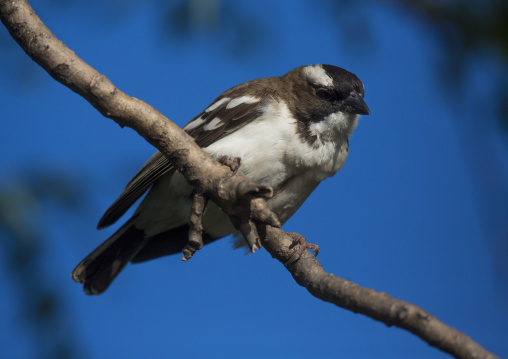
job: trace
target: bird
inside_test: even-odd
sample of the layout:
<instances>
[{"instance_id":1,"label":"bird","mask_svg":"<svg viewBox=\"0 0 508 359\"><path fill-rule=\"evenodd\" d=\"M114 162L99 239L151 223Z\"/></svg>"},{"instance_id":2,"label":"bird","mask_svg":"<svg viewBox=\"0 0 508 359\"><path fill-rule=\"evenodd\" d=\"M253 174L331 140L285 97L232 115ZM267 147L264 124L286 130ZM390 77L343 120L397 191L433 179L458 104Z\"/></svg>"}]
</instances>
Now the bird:
<instances>
[{"instance_id":1,"label":"bird","mask_svg":"<svg viewBox=\"0 0 508 359\"><path fill-rule=\"evenodd\" d=\"M188 123L183 128L206 153L216 160L226 157L239 159L240 169L251 182L273 187L273 197L267 200L267 206L278 218L281 224L289 219L323 180L334 175L344 166L349 150L349 139L358 124L359 115L371 115L364 98L364 85L355 74L337 66L318 64L297 67L282 76L255 79L238 85L222 93L203 111ZM100 219L96 228L101 229L114 223L140 198L148 192L131 217L112 235L79 263L71 273L71 277L75 282L82 283L85 294L93 295L102 294L129 262L138 263L181 252L188 242L189 220L191 212L193 188L160 151L156 152L142 167ZM213 201L209 201L203 215L203 243L207 244L231 234L240 236L227 216Z\"/></svg>"}]
</instances>

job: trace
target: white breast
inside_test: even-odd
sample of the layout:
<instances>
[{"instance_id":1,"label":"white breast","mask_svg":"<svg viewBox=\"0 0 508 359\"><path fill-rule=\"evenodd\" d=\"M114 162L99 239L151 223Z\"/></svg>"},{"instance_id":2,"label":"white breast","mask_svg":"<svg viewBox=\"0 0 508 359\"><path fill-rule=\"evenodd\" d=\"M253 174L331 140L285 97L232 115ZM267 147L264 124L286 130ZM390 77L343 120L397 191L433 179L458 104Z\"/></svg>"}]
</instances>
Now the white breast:
<instances>
[{"instance_id":1,"label":"white breast","mask_svg":"<svg viewBox=\"0 0 508 359\"><path fill-rule=\"evenodd\" d=\"M348 138L356 126L358 116L340 113L330 115L321 122L310 125L311 134L317 136L317 141L311 146L298 135L297 123L285 103L273 101L267 104L259 118L238 130L233 134L222 139L204 149L208 154L217 159L224 155L232 157L240 157L242 161L240 169L254 182L269 185L276 189L287 180L292 178L285 186L285 191L268 202L272 210L279 215L281 221L285 222L303 202L323 179L333 175L343 166L348 154Z\"/></svg>"}]
</instances>

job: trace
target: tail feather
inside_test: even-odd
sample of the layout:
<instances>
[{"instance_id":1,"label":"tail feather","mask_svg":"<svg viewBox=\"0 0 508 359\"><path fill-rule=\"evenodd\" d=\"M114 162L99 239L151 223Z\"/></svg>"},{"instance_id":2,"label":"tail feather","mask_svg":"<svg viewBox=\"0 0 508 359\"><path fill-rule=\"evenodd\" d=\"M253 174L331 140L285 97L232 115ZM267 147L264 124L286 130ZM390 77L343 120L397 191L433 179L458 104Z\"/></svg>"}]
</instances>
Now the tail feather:
<instances>
[{"instance_id":1,"label":"tail feather","mask_svg":"<svg viewBox=\"0 0 508 359\"><path fill-rule=\"evenodd\" d=\"M115 278L132 258L134 258L145 245L148 241L144 237L143 231L136 228L132 224L132 219L127 222L108 239L97 248L78 264L71 274L71 278L78 283L83 283L83 288L86 294L91 295L100 294L106 290Z\"/></svg>"},{"instance_id":2,"label":"tail feather","mask_svg":"<svg viewBox=\"0 0 508 359\"><path fill-rule=\"evenodd\" d=\"M103 293L122 270L128 262L137 263L172 254L181 253L188 241L189 225L186 224L145 239L144 231L133 226L135 218L131 218L123 226L78 264L71 274L72 280L83 284L83 288L86 294L95 295ZM213 238L203 232L203 243L207 244L219 238Z\"/></svg>"},{"instance_id":3,"label":"tail feather","mask_svg":"<svg viewBox=\"0 0 508 359\"><path fill-rule=\"evenodd\" d=\"M189 225L186 224L181 226L156 235L150 238L149 240L131 260L132 263L138 263L158 258L164 256L181 253L188 242ZM207 233L203 233L202 238L205 245L219 238L212 239Z\"/></svg>"}]
</instances>

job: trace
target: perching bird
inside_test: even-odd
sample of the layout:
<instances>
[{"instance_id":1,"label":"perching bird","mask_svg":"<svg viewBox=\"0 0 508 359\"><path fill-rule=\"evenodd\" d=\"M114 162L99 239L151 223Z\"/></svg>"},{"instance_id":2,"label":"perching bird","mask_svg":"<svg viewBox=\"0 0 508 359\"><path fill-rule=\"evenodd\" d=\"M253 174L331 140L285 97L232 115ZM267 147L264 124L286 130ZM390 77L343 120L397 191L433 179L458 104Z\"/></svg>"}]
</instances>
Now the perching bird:
<instances>
[{"instance_id":1,"label":"perching bird","mask_svg":"<svg viewBox=\"0 0 508 359\"><path fill-rule=\"evenodd\" d=\"M216 160L224 156L241 158L241 170L252 182L273 187L274 195L266 203L282 224L290 218L322 180L333 175L343 167L348 154L349 138L357 125L359 115L369 115L370 111L364 101L364 87L356 75L341 68L329 65L312 65L297 68L280 77L256 79L236 86L223 93L208 107L183 128L205 152ZM191 196L193 188L160 152L156 152L127 185L124 191L105 213L98 223L99 230L116 222L136 200L149 190L132 217L108 239L77 265L70 276L77 282L83 283L86 294L100 294L105 290L128 262L136 263L180 252L187 245L192 201ZM237 232L224 212L211 201L207 206L203 218L203 240L205 244Z\"/></svg>"}]
</instances>

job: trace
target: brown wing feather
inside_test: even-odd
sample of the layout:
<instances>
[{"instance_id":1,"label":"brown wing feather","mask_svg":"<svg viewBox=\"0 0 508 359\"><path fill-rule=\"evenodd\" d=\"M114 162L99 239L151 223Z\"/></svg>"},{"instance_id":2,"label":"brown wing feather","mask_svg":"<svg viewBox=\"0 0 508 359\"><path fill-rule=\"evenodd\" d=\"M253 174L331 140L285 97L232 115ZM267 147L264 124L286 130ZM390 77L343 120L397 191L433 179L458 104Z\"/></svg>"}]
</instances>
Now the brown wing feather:
<instances>
[{"instance_id":1,"label":"brown wing feather","mask_svg":"<svg viewBox=\"0 0 508 359\"><path fill-rule=\"evenodd\" d=\"M132 205L138 199L145 193L156 180L173 169L173 167L165 157L158 150L144 165L134 177L130 181L122 193L106 211L99 221L97 228L100 229L104 228L116 222Z\"/></svg>"},{"instance_id":2,"label":"brown wing feather","mask_svg":"<svg viewBox=\"0 0 508 359\"><path fill-rule=\"evenodd\" d=\"M204 148L241 128L256 118L259 114L261 110L261 102L257 102L252 104L241 104L230 109L226 109L227 102L210 112L203 112L195 118L200 118L205 120L201 125L188 131L191 136L200 147ZM216 118L220 119L222 124L215 129L205 130L204 127L209 123Z\"/></svg>"}]
</instances>

